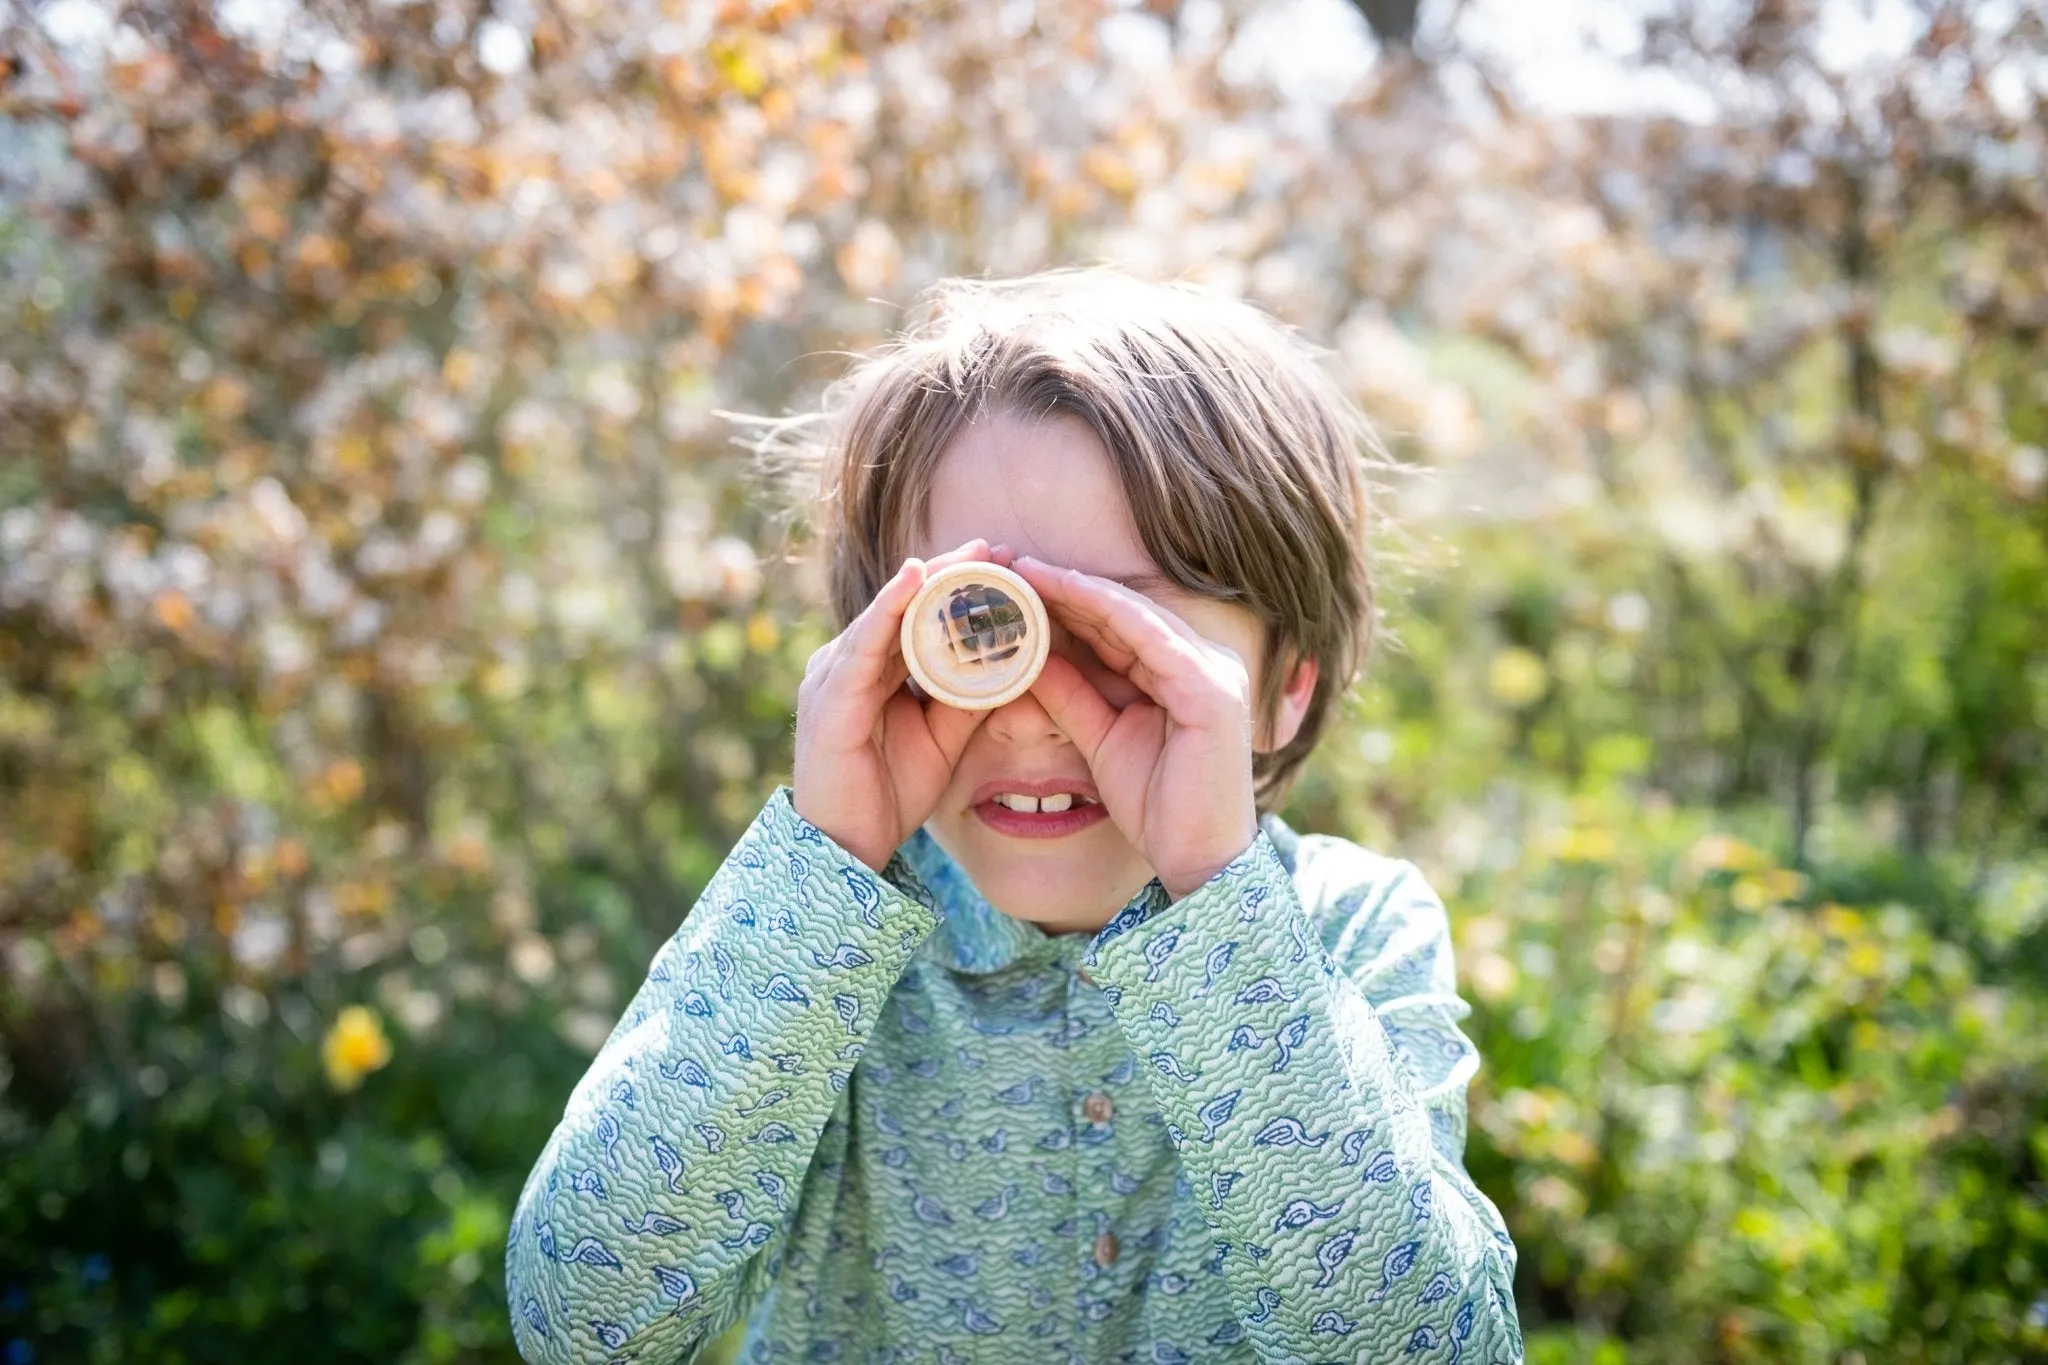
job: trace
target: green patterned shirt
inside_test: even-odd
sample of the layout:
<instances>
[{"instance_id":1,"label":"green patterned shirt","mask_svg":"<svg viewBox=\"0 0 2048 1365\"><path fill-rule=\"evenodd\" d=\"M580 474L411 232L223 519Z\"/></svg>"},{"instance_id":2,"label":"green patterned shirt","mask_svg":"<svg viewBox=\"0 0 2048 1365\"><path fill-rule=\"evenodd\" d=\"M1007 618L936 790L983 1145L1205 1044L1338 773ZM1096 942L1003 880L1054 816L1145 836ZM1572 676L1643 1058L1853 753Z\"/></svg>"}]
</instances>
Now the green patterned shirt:
<instances>
[{"instance_id":1,"label":"green patterned shirt","mask_svg":"<svg viewBox=\"0 0 2048 1365\"><path fill-rule=\"evenodd\" d=\"M1521 1342L1511 1288L1516 1253L1497 1211L1464 1171L1465 1092L1478 1056L1462 1033L1445 909L1414 867L1334 838L1298 835L1271 816L1248 852L1178 903L1154 881L1096 935L1052 935L995 911L922 831L878 877L794 811L785 788L760 813L669 942L581 1083L527 1181L509 1233L507 1279L517 1345L530 1361L684 1361L729 1325L751 1314L744 1360L836 1362L1520 1361Z\"/></svg>"}]
</instances>

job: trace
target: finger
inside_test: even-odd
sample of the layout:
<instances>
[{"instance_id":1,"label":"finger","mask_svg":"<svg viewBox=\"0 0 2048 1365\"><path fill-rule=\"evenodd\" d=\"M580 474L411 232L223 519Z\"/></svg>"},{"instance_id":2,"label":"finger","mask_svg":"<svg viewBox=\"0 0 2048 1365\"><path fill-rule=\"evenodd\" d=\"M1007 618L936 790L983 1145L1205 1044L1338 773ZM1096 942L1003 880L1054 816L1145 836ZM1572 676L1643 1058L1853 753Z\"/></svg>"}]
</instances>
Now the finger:
<instances>
[{"instance_id":1,"label":"finger","mask_svg":"<svg viewBox=\"0 0 2048 1365\"><path fill-rule=\"evenodd\" d=\"M1140 610L1155 614L1183 639L1199 647L1210 643L1182 617L1166 605L1115 580L1060 566L1051 565L1030 556L1019 556L1011 567L1041 590L1041 594L1063 602L1080 602L1109 596L1123 600Z\"/></svg>"},{"instance_id":2,"label":"finger","mask_svg":"<svg viewBox=\"0 0 2048 1365\"><path fill-rule=\"evenodd\" d=\"M818 646L807 659L802 679L802 683L810 683L829 674L836 659L838 641L836 637Z\"/></svg>"},{"instance_id":3,"label":"finger","mask_svg":"<svg viewBox=\"0 0 2048 1365\"><path fill-rule=\"evenodd\" d=\"M990 559L993 552L986 538L977 537L949 551L926 560L928 569L935 570L957 563Z\"/></svg>"},{"instance_id":4,"label":"finger","mask_svg":"<svg viewBox=\"0 0 2048 1365\"><path fill-rule=\"evenodd\" d=\"M1071 637L1091 650L1099 663L1110 672L1140 686L1151 696L1155 681L1132 644L1125 640L1099 615L1090 616L1069 601L1048 602L1048 609L1054 619Z\"/></svg>"},{"instance_id":5,"label":"finger","mask_svg":"<svg viewBox=\"0 0 2048 1365\"><path fill-rule=\"evenodd\" d=\"M913 558L906 561L841 635L830 670L822 684L839 695L879 691L885 680L892 658L900 659L900 633L902 617L924 581L929 568L924 561Z\"/></svg>"},{"instance_id":6,"label":"finger","mask_svg":"<svg viewBox=\"0 0 2048 1365\"><path fill-rule=\"evenodd\" d=\"M990 713L986 710L962 710L934 700L921 705L924 724L948 773L956 766L969 740Z\"/></svg>"},{"instance_id":7,"label":"finger","mask_svg":"<svg viewBox=\"0 0 2048 1365\"><path fill-rule=\"evenodd\" d=\"M907 690L898 690L889 697L881 712L886 756L892 773L909 773L937 768L948 776L937 784L943 789L974 731L986 717L986 712L964 712L937 702L921 703Z\"/></svg>"},{"instance_id":8,"label":"finger","mask_svg":"<svg viewBox=\"0 0 2048 1365\"><path fill-rule=\"evenodd\" d=\"M1168 607L1120 583L1068 569L1063 602L1068 612L1098 625L1103 631L1121 640L1133 653L1142 653L1143 636L1156 633L1154 627L1162 625L1200 657L1217 647Z\"/></svg>"},{"instance_id":9,"label":"finger","mask_svg":"<svg viewBox=\"0 0 2048 1365\"><path fill-rule=\"evenodd\" d=\"M1054 724L1075 746L1093 771L1097 756L1121 712L1109 704L1071 661L1051 654L1030 690Z\"/></svg>"},{"instance_id":10,"label":"finger","mask_svg":"<svg viewBox=\"0 0 2048 1365\"><path fill-rule=\"evenodd\" d=\"M1242 701L1218 675L1210 651L1214 648L1165 609L1123 586L1069 569L1053 569L1027 557L1019 559L1016 566L1070 630L1094 647L1106 665L1124 674L1185 724L1221 718L1240 707Z\"/></svg>"},{"instance_id":11,"label":"finger","mask_svg":"<svg viewBox=\"0 0 2048 1365\"><path fill-rule=\"evenodd\" d=\"M840 744L869 743L881 724L891 697L914 694L912 700L923 701L922 690L916 688L900 646L903 617L932 572L954 563L985 557L991 551L985 538L976 538L929 560L908 559L840 636L822 649L806 672L805 688L824 703L817 710L827 719L827 733Z\"/></svg>"},{"instance_id":12,"label":"finger","mask_svg":"<svg viewBox=\"0 0 2048 1365\"><path fill-rule=\"evenodd\" d=\"M976 538L928 560L909 558L843 634L837 673L830 679L834 686L869 691L899 688L908 671L900 666L900 633L902 617L919 589L932 573L954 564L986 557L990 550L986 538Z\"/></svg>"},{"instance_id":13,"label":"finger","mask_svg":"<svg viewBox=\"0 0 2048 1365\"><path fill-rule=\"evenodd\" d=\"M909 674L901 658L901 619L929 575L952 564L986 558L991 551L986 539L978 537L928 560L908 559L844 633L835 672L827 681L834 687L877 696L900 688Z\"/></svg>"}]
</instances>

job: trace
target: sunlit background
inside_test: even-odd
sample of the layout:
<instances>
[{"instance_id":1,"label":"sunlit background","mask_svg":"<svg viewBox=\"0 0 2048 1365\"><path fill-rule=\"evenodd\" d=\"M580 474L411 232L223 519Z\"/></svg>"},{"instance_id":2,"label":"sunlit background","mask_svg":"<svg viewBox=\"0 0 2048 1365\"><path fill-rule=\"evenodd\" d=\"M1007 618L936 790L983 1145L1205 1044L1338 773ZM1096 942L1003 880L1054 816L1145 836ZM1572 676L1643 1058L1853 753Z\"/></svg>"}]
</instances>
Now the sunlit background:
<instances>
[{"instance_id":1,"label":"sunlit background","mask_svg":"<svg viewBox=\"0 0 2048 1365\"><path fill-rule=\"evenodd\" d=\"M1817 0L1660 4L1415 0L816 0L4 0L0 14L0 1361L509 1361L501 1256L512 1200L581 1071L730 841L786 772L795 681L823 630L801 517L781 520L726 414L800 410L934 278L1105 259L1242 293L1320 341L1400 463L1381 496L1383 647L1286 814L1417 860L1449 901L1481 1052L1468 1162L1521 1248L1517 1291L1531 1362L1996 1362L2048 1359L2048 31L2038 4Z\"/></svg>"}]
</instances>

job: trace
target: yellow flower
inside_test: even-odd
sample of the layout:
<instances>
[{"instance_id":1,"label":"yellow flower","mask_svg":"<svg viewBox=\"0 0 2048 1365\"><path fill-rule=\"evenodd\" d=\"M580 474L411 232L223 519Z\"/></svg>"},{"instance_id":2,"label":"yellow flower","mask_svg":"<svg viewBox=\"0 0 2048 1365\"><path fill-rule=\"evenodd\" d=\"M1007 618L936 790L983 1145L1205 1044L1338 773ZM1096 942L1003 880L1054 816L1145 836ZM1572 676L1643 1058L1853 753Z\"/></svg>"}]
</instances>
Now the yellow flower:
<instances>
[{"instance_id":1,"label":"yellow flower","mask_svg":"<svg viewBox=\"0 0 2048 1365\"><path fill-rule=\"evenodd\" d=\"M1829 901L1818 907L1820 925L1829 933L1838 937L1846 938L1863 933L1868 925L1864 916L1852 908Z\"/></svg>"},{"instance_id":2,"label":"yellow flower","mask_svg":"<svg viewBox=\"0 0 2048 1365\"><path fill-rule=\"evenodd\" d=\"M1560 861L1582 863L1611 863L1615 859L1617 851L1616 841L1611 831L1599 826L1584 825L1558 832L1552 836L1553 851Z\"/></svg>"},{"instance_id":3,"label":"yellow flower","mask_svg":"<svg viewBox=\"0 0 2048 1365\"><path fill-rule=\"evenodd\" d=\"M1690 859L1696 870L1703 871L1757 872L1771 867L1771 859L1758 848L1736 837L1723 833L1712 833L1702 838L1691 851Z\"/></svg>"},{"instance_id":4,"label":"yellow flower","mask_svg":"<svg viewBox=\"0 0 2048 1365\"><path fill-rule=\"evenodd\" d=\"M352 1005L343 1009L325 1036L322 1047L323 1062L330 1082L336 1090L346 1092L355 1089L369 1072L382 1068L391 1059L391 1046L377 1015L363 1005Z\"/></svg>"},{"instance_id":5,"label":"yellow flower","mask_svg":"<svg viewBox=\"0 0 2048 1365\"><path fill-rule=\"evenodd\" d=\"M1795 901L1805 890L1806 878L1796 871L1782 868L1768 868L1759 872L1745 873L1736 880L1731 893L1731 899L1738 909L1755 912L1773 905Z\"/></svg>"},{"instance_id":6,"label":"yellow flower","mask_svg":"<svg viewBox=\"0 0 2048 1365\"><path fill-rule=\"evenodd\" d=\"M1544 695L1548 687L1548 671L1542 659L1532 651L1516 646L1509 646L1494 654L1489 671L1489 689L1495 698L1506 705L1519 707L1530 704Z\"/></svg>"},{"instance_id":7,"label":"yellow flower","mask_svg":"<svg viewBox=\"0 0 2048 1365\"><path fill-rule=\"evenodd\" d=\"M748 649L756 654L767 654L775 648L780 638L779 626L774 617L764 612L759 612L750 617L745 626L745 636Z\"/></svg>"}]
</instances>

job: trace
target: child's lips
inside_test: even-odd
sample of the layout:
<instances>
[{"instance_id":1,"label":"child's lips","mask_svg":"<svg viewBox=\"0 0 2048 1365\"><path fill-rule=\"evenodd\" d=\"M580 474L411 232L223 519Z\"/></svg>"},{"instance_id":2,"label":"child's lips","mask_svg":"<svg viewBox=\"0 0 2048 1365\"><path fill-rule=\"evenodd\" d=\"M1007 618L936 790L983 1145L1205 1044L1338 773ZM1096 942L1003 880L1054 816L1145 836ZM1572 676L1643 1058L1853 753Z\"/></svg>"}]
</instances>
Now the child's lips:
<instances>
[{"instance_id":1,"label":"child's lips","mask_svg":"<svg viewBox=\"0 0 2048 1365\"><path fill-rule=\"evenodd\" d=\"M1037 778L1008 775L980 783L971 793L970 804L979 805L1005 793L1042 799L1048 796L1070 796L1077 807L1085 802L1100 802L1099 794L1092 780L1085 777L1054 776Z\"/></svg>"},{"instance_id":2,"label":"child's lips","mask_svg":"<svg viewBox=\"0 0 2048 1365\"><path fill-rule=\"evenodd\" d=\"M984 782L975 789L970 804L976 816L997 832L1019 838L1054 838L1072 834L1096 824L1107 816L1093 783L1083 778L1054 777L1034 779L1007 777ZM1065 809L1044 809L1047 802Z\"/></svg>"},{"instance_id":3,"label":"child's lips","mask_svg":"<svg viewBox=\"0 0 2048 1365\"><path fill-rule=\"evenodd\" d=\"M1063 811L1018 811L990 799L975 802L971 809L983 822L998 833L1021 838L1057 838L1077 833L1107 818L1107 810L1103 805L1077 803Z\"/></svg>"}]
</instances>

